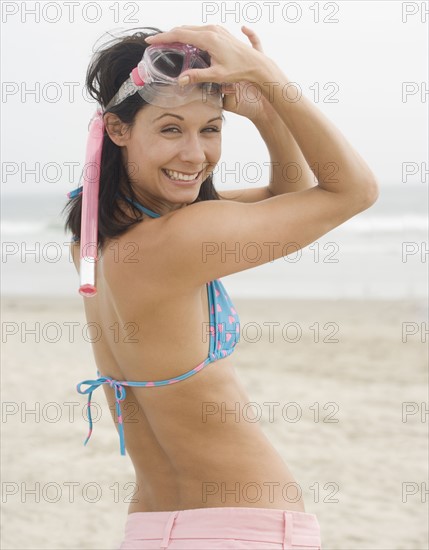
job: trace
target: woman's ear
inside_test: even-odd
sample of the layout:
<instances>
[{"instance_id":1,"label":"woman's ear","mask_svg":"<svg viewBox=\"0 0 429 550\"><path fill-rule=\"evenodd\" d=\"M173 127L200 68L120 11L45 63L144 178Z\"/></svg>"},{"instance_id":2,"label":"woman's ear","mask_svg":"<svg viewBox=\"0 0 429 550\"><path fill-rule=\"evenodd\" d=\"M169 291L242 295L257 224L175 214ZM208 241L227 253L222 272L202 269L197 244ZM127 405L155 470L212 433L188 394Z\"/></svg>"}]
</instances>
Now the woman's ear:
<instances>
[{"instance_id":1,"label":"woman's ear","mask_svg":"<svg viewBox=\"0 0 429 550\"><path fill-rule=\"evenodd\" d=\"M129 129L128 125L124 123L120 120L118 116L112 113L106 113L104 116L104 122L107 133L112 141L118 146L124 146L128 138L127 135Z\"/></svg>"}]
</instances>

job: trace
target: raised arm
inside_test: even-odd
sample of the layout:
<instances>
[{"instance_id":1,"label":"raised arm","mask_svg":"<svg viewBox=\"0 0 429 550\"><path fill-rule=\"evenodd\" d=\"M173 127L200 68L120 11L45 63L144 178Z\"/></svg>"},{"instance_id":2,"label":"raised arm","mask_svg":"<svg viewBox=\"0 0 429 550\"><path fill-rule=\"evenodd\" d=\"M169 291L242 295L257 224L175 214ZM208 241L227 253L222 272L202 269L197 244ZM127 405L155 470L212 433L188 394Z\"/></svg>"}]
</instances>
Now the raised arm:
<instances>
[{"instance_id":1,"label":"raised arm","mask_svg":"<svg viewBox=\"0 0 429 550\"><path fill-rule=\"evenodd\" d=\"M274 122L279 131L281 121L286 125L321 188L332 192L376 199L378 195L378 187L375 176L364 160L334 125L312 102L302 95L298 101L287 100L286 90L293 84L270 57L237 39L221 26L209 25L207 26L184 26L175 28L170 31L151 37L150 43L179 41L190 43L209 52L212 62L209 69L194 69L183 72L182 77L193 83L207 81L226 83L245 81L252 82L259 87L264 97L279 116L279 120ZM287 139L287 130L282 131L283 142L279 140L277 149L291 145L292 141ZM261 128L267 136L271 132Z\"/></svg>"},{"instance_id":2,"label":"raised arm","mask_svg":"<svg viewBox=\"0 0 429 550\"><path fill-rule=\"evenodd\" d=\"M287 126L283 121L268 99L258 92L251 82L234 83L236 94L225 95L224 102L224 109L249 119L255 125L266 145L270 156L270 171L269 182L265 188L258 188L258 192L252 188L241 190L241 195L246 198L254 193L256 197L261 196L265 198L290 192L301 191L317 184L316 178L307 163L299 147ZM248 39L252 47L259 52L264 53L261 41L254 29L242 25L241 30ZM265 196L261 190L265 189Z\"/></svg>"},{"instance_id":3,"label":"raised arm","mask_svg":"<svg viewBox=\"0 0 429 550\"><path fill-rule=\"evenodd\" d=\"M136 264L130 265L127 274L130 284L149 274L147 269L156 274L156 280L163 288L188 289L218 278L271 262L303 248L372 205L378 197L377 182L369 167L336 127L305 97L296 102L286 102L282 95L282 88L290 82L272 60L237 40L222 28L209 26L203 30L199 27L183 27L155 36L152 41L166 42L171 41L187 42L208 50L212 59L212 66L208 69L187 71L194 81L237 82L246 80L257 83L278 115L278 119L289 129L318 182L309 188L280 194L258 202L200 201L166 215L151 224L153 234L140 235L141 227L137 226L133 235L138 242L146 243Z\"/></svg>"}]
</instances>

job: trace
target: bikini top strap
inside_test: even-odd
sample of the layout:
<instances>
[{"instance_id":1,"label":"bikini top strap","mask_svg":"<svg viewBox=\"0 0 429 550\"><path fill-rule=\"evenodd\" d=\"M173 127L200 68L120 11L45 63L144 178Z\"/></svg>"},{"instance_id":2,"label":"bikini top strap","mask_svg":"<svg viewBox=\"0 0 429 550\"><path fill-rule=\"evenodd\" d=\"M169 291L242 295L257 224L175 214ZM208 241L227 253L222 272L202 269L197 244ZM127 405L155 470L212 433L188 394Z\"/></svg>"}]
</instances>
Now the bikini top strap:
<instances>
[{"instance_id":1,"label":"bikini top strap","mask_svg":"<svg viewBox=\"0 0 429 550\"><path fill-rule=\"evenodd\" d=\"M135 206L141 211L147 214L152 217L160 217L161 215L157 213L156 213L149 209L145 207L136 201L134 201L127 197L124 198L129 202L129 203L134 205Z\"/></svg>"}]
</instances>

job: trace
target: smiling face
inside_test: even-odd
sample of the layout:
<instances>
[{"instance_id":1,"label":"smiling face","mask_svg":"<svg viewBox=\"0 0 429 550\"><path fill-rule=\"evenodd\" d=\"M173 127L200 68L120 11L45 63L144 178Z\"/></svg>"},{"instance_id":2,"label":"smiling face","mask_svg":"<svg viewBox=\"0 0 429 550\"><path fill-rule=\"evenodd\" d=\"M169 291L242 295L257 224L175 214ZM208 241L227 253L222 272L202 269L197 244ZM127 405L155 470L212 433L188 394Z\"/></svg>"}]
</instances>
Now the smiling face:
<instances>
[{"instance_id":1,"label":"smiling face","mask_svg":"<svg viewBox=\"0 0 429 550\"><path fill-rule=\"evenodd\" d=\"M139 202L145 206L161 214L177 209L196 200L202 183L210 174L219 160L221 151L222 107L198 99L181 106L170 108L147 105L138 112L133 126L121 136L108 132L113 141L122 148L123 161L128 170L130 180Z\"/></svg>"}]
</instances>

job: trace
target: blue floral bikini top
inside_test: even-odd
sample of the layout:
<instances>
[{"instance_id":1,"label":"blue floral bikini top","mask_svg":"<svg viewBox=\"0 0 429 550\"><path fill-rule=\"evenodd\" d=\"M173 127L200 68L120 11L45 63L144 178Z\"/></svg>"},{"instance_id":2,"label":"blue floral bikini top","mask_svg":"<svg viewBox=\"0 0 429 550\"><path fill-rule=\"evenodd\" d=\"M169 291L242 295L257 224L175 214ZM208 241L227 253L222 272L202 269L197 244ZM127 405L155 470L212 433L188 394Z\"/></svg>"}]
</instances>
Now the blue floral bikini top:
<instances>
[{"instance_id":1,"label":"blue floral bikini top","mask_svg":"<svg viewBox=\"0 0 429 550\"><path fill-rule=\"evenodd\" d=\"M195 374L209 364L227 356L233 352L240 337L240 322L239 317L224 286L218 278L206 284L207 288L209 309L209 328L210 336L208 357L200 364L181 375L168 379L153 381L119 381L107 376L101 376L97 369L98 378L94 380L85 380L77 384L77 391L81 394L88 394L87 416L89 423L89 432L83 445L86 445L92 433L93 425L90 406L92 393L103 384L108 384L114 389L118 422L121 455L125 455L125 447L123 423L120 404L126 397L125 386L140 387L153 387L173 384L186 379ZM138 209L152 217L161 216L138 203L127 198L129 202L134 204ZM85 390L81 388L87 386Z\"/></svg>"}]
</instances>

